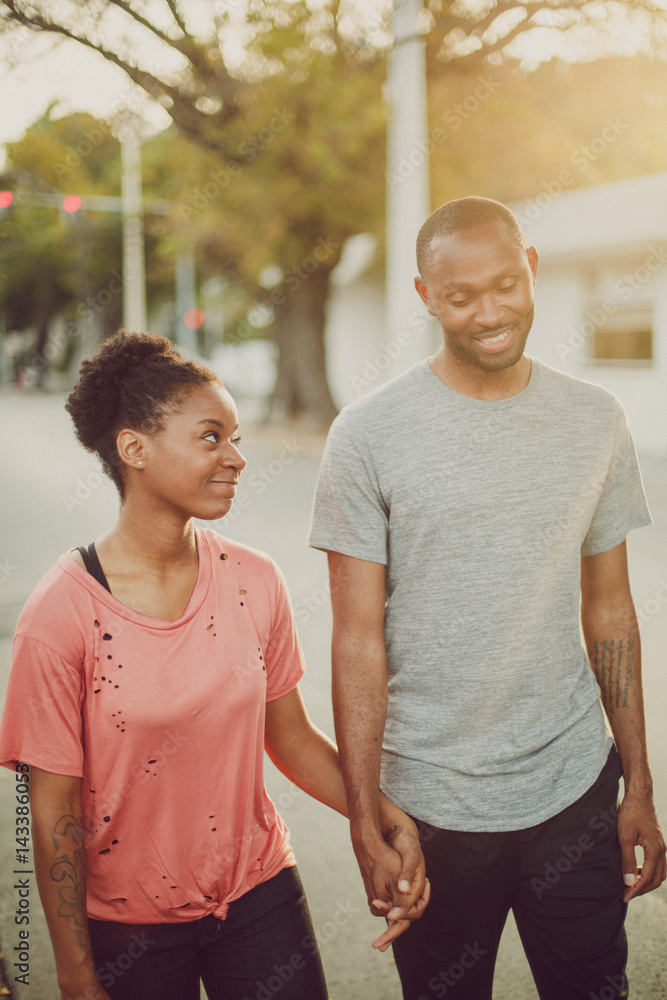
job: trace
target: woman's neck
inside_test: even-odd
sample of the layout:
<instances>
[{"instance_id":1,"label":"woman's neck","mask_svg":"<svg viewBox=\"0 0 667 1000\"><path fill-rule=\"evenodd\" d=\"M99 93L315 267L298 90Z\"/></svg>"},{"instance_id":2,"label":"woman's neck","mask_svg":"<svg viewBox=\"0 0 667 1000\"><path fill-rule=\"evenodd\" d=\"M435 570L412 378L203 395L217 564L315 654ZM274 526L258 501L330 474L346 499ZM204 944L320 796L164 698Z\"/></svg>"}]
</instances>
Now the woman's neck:
<instances>
[{"instance_id":1,"label":"woman's neck","mask_svg":"<svg viewBox=\"0 0 667 1000\"><path fill-rule=\"evenodd\" d=\"M122 504L116 525L99 540L97 547L102 554L106 552L114 563L119 560L127 564L136 564L150 565L154 570L168 572L172 569L192 562L197 556L194 525L191 518L184 521L162 517L154 511L138 506L129 499Z\"/></svg>"}]
</instances>

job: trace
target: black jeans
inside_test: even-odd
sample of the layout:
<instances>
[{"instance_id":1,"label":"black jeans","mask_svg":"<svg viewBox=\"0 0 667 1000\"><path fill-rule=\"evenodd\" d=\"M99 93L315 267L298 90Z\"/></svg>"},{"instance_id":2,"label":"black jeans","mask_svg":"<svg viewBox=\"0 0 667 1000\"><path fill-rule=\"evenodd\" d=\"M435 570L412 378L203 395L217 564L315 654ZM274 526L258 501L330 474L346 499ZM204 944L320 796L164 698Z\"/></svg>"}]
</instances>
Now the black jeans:
<instances>
[{"instance_id":1,"label":"black jeans","mask_svg":"<svg viewBox=\"0 0 667 1000\"><path fill-rule=\"evenodd\" d=\"M616 835L616 809L620 767L614 747L597 781L578 801L547 821L527 829L512 832L472 833L443 830L418 821L428 877L431 881L431 901L424 914L394 943L394 953L406 1000L490 1000L496 955L508 911L512 909L541 1000L614 1000L627 997L625 917L620 851Z\"/></svg>"},{"instance_id":2,"label":"black jeans","mask_svg":"<svg viewBox=\"0 0 667 1000\"><path fill-rule=\"evenodd\" d=\"M231 903L225 921L209 916L191 922L135 925L89 919L89 931L98 979L113 1000L200 1000L200 977L210 1000L326 1000L327 992L319 954L305 897L297 870L290 866Z\"/></svg>"}]
</instances>

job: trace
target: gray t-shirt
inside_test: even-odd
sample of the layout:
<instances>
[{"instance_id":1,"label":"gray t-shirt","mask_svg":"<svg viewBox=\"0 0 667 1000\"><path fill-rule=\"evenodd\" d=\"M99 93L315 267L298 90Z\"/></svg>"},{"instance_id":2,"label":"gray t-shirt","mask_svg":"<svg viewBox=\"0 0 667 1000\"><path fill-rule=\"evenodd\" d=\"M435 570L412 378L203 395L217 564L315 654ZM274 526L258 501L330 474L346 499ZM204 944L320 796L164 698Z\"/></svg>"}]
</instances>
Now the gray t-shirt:
<instances>
[{"instance_id":1,"label":"gray t-shirt","mask_svg":"<svg viewBox=\"0 0 667 1000\"><path fill-rule=\"evenodd\" d=\"M622 407L611 393L532 360L531 378L523 392L503 401L482 401L452 391L434 373L426 361L342 411L331 428L318 479L309 544L386 565L385 639L388 662L388 709L383 743L381 781L384 792L410 814L442 828L473 831L519 830L546 820L576 800L592 785L604 765L610 745L596 683L580 638L580 557L607 551L622 542L631 528L651 523L633 444Z\"/></svg>"}]
</instances>

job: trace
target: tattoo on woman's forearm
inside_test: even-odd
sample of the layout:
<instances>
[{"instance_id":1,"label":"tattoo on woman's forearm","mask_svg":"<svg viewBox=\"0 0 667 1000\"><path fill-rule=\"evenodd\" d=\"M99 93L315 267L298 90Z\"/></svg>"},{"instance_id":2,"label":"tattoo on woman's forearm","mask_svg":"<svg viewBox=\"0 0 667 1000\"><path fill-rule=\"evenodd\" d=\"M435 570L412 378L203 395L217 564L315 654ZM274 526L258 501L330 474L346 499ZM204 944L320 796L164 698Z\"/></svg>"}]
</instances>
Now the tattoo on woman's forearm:
<instances>
[{"instance_id":1,"label":"tattoo on woman's forearm","mask_svg":"<svg viewBox=\"0 0 667 1000\"><path fill-rule=\"evenodd\" d=\"M52 838L55 855L49 873L53 882L62 883L58 893L60 901L58 911L58 915L72 921L74 927L76 940L84 951L89 951L87 932L85 861L82 824L72 814L66 814L59 819L52 832Z\"/></svg>"},{"instance_id":2,"label":"tattoo on woman's forearm","mask_svg":"<svg viewBox=\"0 0 667 1000\"><path fill-rule=\"evenodd\" d=\"M634 639L625 640L595 641L593 652L593 667L601 689L603 703L608 716L611 720L614 710L628 706L629 690L633 674Z\"/></svg>"}]
</instances>

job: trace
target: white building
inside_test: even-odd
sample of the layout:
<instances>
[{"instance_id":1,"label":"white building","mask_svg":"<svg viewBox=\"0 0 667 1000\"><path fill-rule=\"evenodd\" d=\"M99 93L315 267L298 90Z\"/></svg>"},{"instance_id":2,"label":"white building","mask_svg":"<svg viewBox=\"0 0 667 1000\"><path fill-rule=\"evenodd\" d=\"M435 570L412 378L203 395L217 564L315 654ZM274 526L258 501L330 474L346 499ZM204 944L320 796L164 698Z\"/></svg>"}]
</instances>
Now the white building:
<instances>
[{"instance_id":1,"label":"white building","mask_svg":"<svg viewBox=\"0 0 667 1000\"><path fill-rule=\"evenodd\" d=\"M529 341L529 350L551 365L576 376L605 386L619 398L626 410L639 451L667 456L667 172L553 194L545 193L537 198L511 206L521 221L526 237L541 254L536 291L536 319Z\"/></svg>"},{"instance_id":2,"label":"white building","mask_svg":"<svg viewBox=\"0 0 667 1000\"><path fill-rule=\"evenodd\" d=\"M667 172L570 191L555 184L535 198L511 206L519 218L527 238L539 250L540 262L536 292L536 319L529 341L529 351L560 370L607 387L618 397L626 409L638 449L645 453L667 456ZM388 343L385 336L382 276L372 267L373 251L368 238L356 237L350 244L333 276L334 284L327 322L327 347L330 386L337 405L345 405L385 381L390 361L400 364L401 343ZM404 335L406 343L417 326L428 321L426 311L414 292L415 310ZM432 327L433 351L439 343L439 329ZM413 275L406 275L406 281L411 287Z\"/></svg>"}]
</instances>

